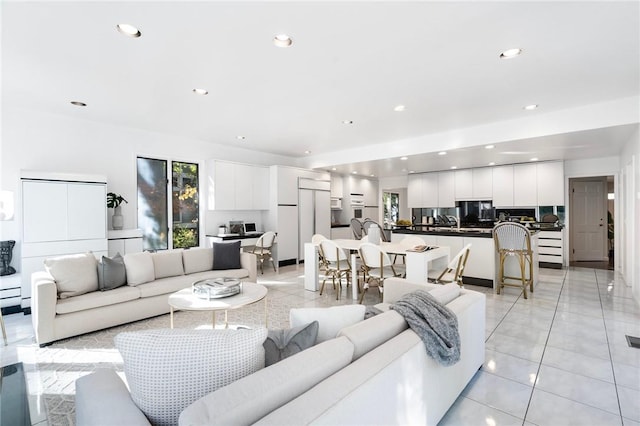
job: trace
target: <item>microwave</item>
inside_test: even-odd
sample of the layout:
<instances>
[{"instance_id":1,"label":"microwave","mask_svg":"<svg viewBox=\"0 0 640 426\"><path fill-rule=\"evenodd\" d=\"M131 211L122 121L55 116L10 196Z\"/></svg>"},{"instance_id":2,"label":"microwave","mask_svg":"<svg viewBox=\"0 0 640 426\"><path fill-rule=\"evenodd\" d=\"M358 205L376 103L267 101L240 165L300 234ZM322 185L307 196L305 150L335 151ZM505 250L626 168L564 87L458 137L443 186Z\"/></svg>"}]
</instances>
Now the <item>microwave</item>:
<instances>
[{"instance_id":1,"label":"microwave","mask_svg":"<svg viewBox=\"0 0 640 426\"><path fill-rule=\"evenodd\" d=\"M342 209L342 199L338 198L331 198L331 205L330 203L331 209Z\"/></svg>"}]
</instances>

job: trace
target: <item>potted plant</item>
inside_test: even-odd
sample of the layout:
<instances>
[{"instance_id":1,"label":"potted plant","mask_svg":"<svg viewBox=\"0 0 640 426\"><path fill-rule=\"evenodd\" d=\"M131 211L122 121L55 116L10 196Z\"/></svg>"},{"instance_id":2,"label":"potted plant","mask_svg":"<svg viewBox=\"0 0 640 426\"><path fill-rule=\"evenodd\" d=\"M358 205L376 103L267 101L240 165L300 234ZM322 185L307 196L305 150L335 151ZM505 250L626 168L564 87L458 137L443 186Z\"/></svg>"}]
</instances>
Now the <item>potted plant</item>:
<instances>
[{"instance_id":1,"label":"potted plant","mask_svg":"<svg viewBox=\"0 0 640 426\"><path fill-rule=\"evenodd\" d=\"M114 208L114 213L112 217L112 226L114 230L118 230L123 229L123 217L121 213L121 204L129 202L122 196L113 192L109 192L107 195L107 208Z\"/></svg>"}]
</instances>

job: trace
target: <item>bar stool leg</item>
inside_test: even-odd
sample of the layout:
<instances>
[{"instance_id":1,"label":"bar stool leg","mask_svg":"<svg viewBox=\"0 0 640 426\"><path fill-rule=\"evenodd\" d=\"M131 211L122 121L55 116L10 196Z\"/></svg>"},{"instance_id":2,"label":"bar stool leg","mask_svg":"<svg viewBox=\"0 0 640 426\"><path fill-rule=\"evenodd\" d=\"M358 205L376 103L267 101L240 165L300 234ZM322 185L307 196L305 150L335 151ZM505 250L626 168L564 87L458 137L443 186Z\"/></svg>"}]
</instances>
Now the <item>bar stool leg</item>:
<instances>
[{"instance_id":1,"label":"bar stool leg","mask_svg":"<svg viewBox=\"0 0 640 426\"><path fill-rule=\"evenodd\" d=\"M4 342L4 345L7 346L8 344L7 340L7 336L5 326L4 321L1 310L0 308L0 325L1 325Z\"/></svg>"}]
</instances>

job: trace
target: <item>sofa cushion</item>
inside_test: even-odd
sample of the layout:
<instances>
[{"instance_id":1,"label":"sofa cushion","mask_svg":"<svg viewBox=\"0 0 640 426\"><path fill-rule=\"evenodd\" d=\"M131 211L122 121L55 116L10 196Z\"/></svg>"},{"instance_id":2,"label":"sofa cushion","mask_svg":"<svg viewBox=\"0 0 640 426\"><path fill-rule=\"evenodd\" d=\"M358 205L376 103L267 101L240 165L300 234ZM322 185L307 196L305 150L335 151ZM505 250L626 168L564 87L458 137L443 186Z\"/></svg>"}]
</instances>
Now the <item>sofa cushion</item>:
<instances>
[{"instance_id":1,"label":"sofa cushion","mask_svg":"<svg viewBox=\"0 0 640 426\"><path fill-rule=\"evenodd\" d=\"M213 265L213 248L206 248L196 247L188 249L182 251L184 271L185 274L190 274L198 272L207 271L211 270Z\"/></svg>"},{"instance_id":2,"label":"sofa cushion","mask_svg":"<svg viewBox=\"0 0 640 426\"><path fill-rule=\"evenodd\" d=\"M213 262L212 269L216 270L237 269L241 268L240 257L240 252L241 242L239 241L229 243L213 243Z\"/></svg>"},{"instance_id":3,"label":"sofa cushion","mask_svg":"<svg viewBox=\"0 0 640 426\"><path fill-rule=\"evenodd\" d=\"M267 335L267 329L245 330L174 330L162 329L120 333L115 338L115 344L123 358L125 375L131 391L131 397L153 425L177 425L180 412L191 403L217 389L262 369L264 365L264 349L262 345Z\"/></svg>"},{"instance_id":4,"label":"sofa cushion","mask_svg":"<svg viewBox=\"0 0 640 426\"><path fill-rule=\"evenodd\" d=\"M288 403L347 366L351 361L353 354L353 345L344 337L324 342L232 383L198 400L184 410L180 416L180 425L229 425L252 424L271 412ZM279 424L303 424L286 421Z\"/></svg>"},{"instance_id":5,"label":"sofa cushion","mask_svg":"<svg viewBox=\"0 0 640 426\"><path fill-rule=\"evenodd\" d=\"M172 293L188 287L193 283L194 279L190 276L181 275L183 276L179 276L157 279L151 282L142 284L136 286L140 292L140 297L145 298L159 295Z\"/></svg>"},{"instance_id":6,"label":"sofa cushion","mask_svg":"<svg viewBox=\"0 0 640 426\"><path fill-rule=\"evenodd\" d=\"M85 253L48 258L44 262L46 269L56 282L58 297L62 299L91 292L98 290L98 285L97 262L95 256L91 253Z\"/></svg>"},{"instance_id":7,"label":"sofa cushion","mask_svg":"<svg viewBox=\"0 0 640 426\"><path fill-rule=\"evenodd\" d=\"M316 342L317 344L336 337L339 331L343 328L364 320L365 309L365 305L345 305L343 306L337 306L326 308L295 308L290 310L290 326L295 327L309 323L313 321L318 321L319 325L318 336Z\"/></svg>"},{"instance_id":8,"label":"sofa cushion","mask_svg":"<svg viewBox=\"0 0 640 426\"><path fill-rule=\"evenodd\" d=\"M150 253L146 252L142 252L138 253L129 253L124 256L124 260L126 271L128 285L133 286L152 281L155 279L154 264Z\"/></svg>"},{"instance_id":9,"label":"sofa cushion","mask_svg":"<svg viewBox=\"0 0 640 426\"><path fill-rule=\"evenodd\" d=\"M311 347L315 344L318 332L318 322L314 321L308 324L288 329L269 330L267 338L263 345L265 349L265 366L271 365Z\"/></svg>"},{"instance_id":10,"label":"sofa cushion","mask_svg":"<svg viewBox=\"0 0 640 426\"><path fill-rule=\"evenodd\" d=\"M123 258L118 252L112 259L103 255L101 260L98 264L98 274L99 290L104 291L115 289L126 284L126 271Z\"/></svg>"},{"instance_id":11,"label":"sofa cushion","mask_svg":"<svg viewBox=\"0 0 640 426\"><path fill-rule=\"evenodd\" d=\"M354 345L354 360L359 358L363 355L399 334L408 328L408 324L400 314L395 311L388 311L375 316L342 329L337 336L346 336Z\"/></svg>"},{"instance_id":12,"label":"sofa cushion","mask_svg":"<svg viewBox=\"0 0 640 426\"><path fill-rule=\"evenodd\" d=\"M140 298L140 292L136 287L126 286L121 287L105 292L96 291L77 296L71 298L61 299L56 303L56 314L64 314L117 304Z\"/></svg>"},{"instance_id":13,"label":"sofa cushion","mask_svg":"<svg viewBox=\"0 0 640 426\"><path fill-rule=\"evenodd\" d=\"M184 271L182 259L182 250L170 250L150 254L153 261L155 279L184 275Z\"/></svg>"},{"instance_id":14,"label":"sofa cushion","mask_svg":"<svg viewBox=\"0 0 640 426\"><path fill-rule=\"evenodd\" d=\"M434 289L428 291L437 301L444 305L449 303L460 295L461 288L457 283L453 282L448 284L439 286Z\"/></svg>"}]
</instances>

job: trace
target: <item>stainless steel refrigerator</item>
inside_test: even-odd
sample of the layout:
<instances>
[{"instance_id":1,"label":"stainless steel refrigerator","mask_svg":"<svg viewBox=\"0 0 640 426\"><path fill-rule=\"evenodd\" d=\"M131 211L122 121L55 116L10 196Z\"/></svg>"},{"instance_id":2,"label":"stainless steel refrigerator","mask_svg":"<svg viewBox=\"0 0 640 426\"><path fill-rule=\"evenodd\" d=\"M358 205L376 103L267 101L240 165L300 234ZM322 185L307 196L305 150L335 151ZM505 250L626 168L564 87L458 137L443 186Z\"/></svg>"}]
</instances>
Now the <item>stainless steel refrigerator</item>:
<instances>
[{"instance_id":1,"label":"stainless steel refrigerator","mask_svg":"<svg viewBox=\"0 0 640 426\"><path fill-rule=\"evenodd\" d=\"M298 245L299 261L304 261L304 244L310 242L313 234L321 234L330 239L331 223L330 192L330 181L312 179L308 178L299 178L298 183L299 194L298 203Z\"/></svg>"}]
</instances>

